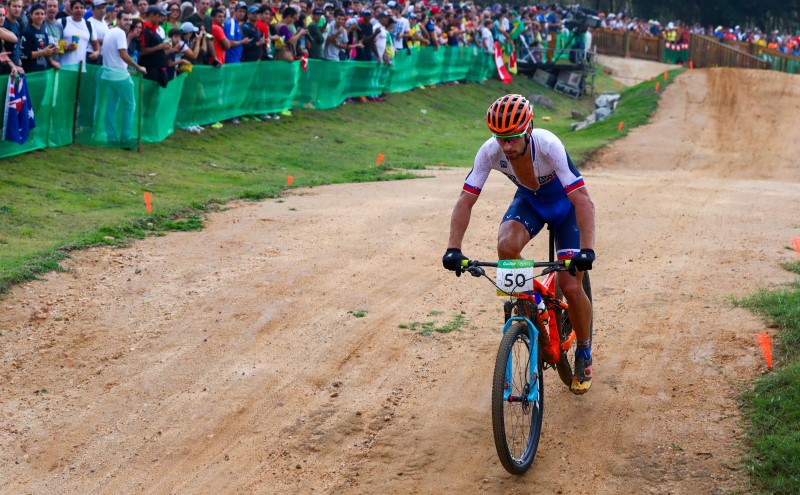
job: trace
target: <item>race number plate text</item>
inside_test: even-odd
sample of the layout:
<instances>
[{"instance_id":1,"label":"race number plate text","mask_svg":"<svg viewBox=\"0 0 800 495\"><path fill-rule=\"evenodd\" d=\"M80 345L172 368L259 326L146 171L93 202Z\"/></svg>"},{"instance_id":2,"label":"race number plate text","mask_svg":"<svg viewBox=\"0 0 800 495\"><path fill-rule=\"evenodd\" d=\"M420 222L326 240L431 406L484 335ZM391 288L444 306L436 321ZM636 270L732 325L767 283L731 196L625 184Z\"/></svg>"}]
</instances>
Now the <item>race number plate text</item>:
<instances>
[{"instance_id":1,"label":"race number plate text","mask_svg":"<svg viewBox=\"0 0 800 495\"><path fill-rule=\"evenodd\" d=\"M497 296L507 296L511 293L517 294L523 292L533 290L534 260L500 260L498 263L496 284L502 290L497 290Z\"/></svg>"}]
</instances>

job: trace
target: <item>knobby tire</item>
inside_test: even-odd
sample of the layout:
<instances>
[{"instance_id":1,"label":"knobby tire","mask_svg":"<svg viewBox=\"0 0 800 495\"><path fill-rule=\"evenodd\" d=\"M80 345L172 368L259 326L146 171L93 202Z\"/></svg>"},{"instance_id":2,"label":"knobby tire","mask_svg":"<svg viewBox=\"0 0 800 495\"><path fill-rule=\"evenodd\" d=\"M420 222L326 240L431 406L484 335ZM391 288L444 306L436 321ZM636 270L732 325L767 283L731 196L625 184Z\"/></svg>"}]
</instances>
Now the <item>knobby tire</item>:
<instances>
[{"instance_id":1,"label":"knobby tire","mask_svg":"<svg viewBox=\"0 0 800 495\"><path fill-rule=\"evenodd\" d=\"M521 395L526 383L529 383L530 348L528 328L525 324L514 324L506 333L500 343L494 371L492 391L492 418L494 438L498 456L504 468L511 474L520 475L526 472L533 462L540 438L543 415L544 389L542 377L543 364L539 356L533 361L537 363L538 378L532 386L538 386L538 402L534 403L504 401L504 390L506 382L507 361L512 358L512 395Z\"/></svg>"}]
</instances>

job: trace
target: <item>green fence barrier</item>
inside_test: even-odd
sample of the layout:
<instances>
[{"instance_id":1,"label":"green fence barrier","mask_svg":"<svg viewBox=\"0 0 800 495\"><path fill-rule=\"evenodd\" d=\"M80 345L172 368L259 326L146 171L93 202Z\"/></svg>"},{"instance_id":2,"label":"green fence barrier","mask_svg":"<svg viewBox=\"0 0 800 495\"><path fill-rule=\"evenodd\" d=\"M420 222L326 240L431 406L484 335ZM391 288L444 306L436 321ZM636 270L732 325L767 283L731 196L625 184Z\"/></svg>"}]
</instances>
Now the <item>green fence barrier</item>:
<instances>
[{"instance_id":1,"label":"green fence barrier","mask_svg":"<svg viewBox=\"0 0 800 495\"><path fill-rule=\"evenodd\" d=\"M675 50L668 48L664 48L662 55L662 62L669 64L681 64L687 61L689 56L689 50Z\"/></svg>"},{"instance_id":2,"label":"green fence barrier","mask_svg":"<svg viewBox=\"0 0 800 495\"><path fill-rule=\"evenodd\" d=\"M208 124L246 115L275 113L293 108L328 109L338 107L346 98L378 95L385 92L400 92L444 82L463 80L480 81L494 76L496 71L493 57L472 47L443 47L402 50L397 53L392 66L370 62L309 60L305 72L300 62L266 61L226 65L219 68L195 65L191 73L179 75L164 88L135 74L116 73L100 66L88 65L81 72L77 66L30 74L28 82L37 124L25 145L0 141L0 158L43 148L68 145L73 142L73 123L75 130L74 142L97 147L135 147L139 141L150 143L163 141L178 128ZM7 77L1 77L0 85L7 84ZM76 95L78 112L75 119Z\"/></svg>"},{"instance_id":3,"label":"green fence barrier","mask_svg":"<svg viewBox=\"0 0 800 495\"><path fill-rule=\"evenodd\" d=\"M72 124L75 107L75 96L77 85L77 73L50 71L30 73L27 77L28 88L34 113L36 125L23 145L14 142L0 141L0 157L12 156L48 147L57 147L72 144ZM7 87L9 76L2 76L0 80L0 87L4 92ZM0 121L4 114L0 111Z\"/></svg>"}]
</instances>

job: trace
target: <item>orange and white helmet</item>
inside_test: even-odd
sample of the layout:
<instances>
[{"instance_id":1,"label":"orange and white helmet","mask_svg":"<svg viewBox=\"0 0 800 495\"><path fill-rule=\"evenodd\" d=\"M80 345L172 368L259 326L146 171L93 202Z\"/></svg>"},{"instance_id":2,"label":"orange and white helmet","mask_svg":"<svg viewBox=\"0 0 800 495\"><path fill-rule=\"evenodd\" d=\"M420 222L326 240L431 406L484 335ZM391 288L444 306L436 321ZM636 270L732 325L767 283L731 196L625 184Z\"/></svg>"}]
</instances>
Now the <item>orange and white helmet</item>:
<instances>
[{"instance_id":1,"label":"orange and white helmet","mask_svg":"<svg viewBox=\"0 0 800 495\"><path fill-rule=\"evenodd\" d=\"M531 122L533 117L533 108L527 99L518 94L509 94L497 99L489 108L486 115L486 120L489 130L496 136L504 136L524 133L527 129Z\"/></svg>"}]
</instances>

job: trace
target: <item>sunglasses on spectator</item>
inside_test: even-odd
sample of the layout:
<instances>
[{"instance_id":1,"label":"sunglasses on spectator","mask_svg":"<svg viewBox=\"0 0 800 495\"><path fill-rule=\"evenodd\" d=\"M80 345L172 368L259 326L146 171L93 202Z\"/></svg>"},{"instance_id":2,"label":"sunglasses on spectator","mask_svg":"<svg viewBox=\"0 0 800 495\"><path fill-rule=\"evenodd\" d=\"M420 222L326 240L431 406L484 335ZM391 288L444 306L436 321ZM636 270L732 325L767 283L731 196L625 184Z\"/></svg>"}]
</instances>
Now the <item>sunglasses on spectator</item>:
<instances>
[{"instance_id":1,"label":"sunglasses on spectator","mask_svg":"<svg viewBox=\"0 0 800 495\"><path fill-rule=\"evenodd\" d=\"M501 135L493 134L493 137L497 139L497 140L501 142L505 141L506 143L510 143L515 141L526 134L526 130L522 132L517 134L505 135Z\"/></svg>"}]
</instances>

